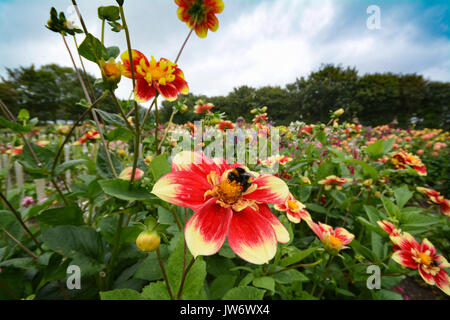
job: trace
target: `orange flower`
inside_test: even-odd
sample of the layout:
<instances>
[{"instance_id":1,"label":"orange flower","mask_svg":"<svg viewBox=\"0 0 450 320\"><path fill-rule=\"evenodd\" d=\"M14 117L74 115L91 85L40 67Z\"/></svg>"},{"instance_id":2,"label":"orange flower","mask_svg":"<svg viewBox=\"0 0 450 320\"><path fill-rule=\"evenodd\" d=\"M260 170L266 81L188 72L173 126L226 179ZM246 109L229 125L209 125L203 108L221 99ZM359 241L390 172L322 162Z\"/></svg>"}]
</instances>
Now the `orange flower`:
<instances>
[{"instance_id":1,"label":"orange flower","mask_svg":"<svg viewBox=\"0 0 450 320\"><path fill-rule=\"evenodd\" d=\"M224 9L224 4L222 0L175 0L175 2L179 7L177 11L178 18L182 21L187 23L188 27L191 29L195 27L196 34L201 38L206 38L208 31L208 29L214 32L218 30L219 22L215 15L221 13Z\"/></svg>"},{"instance_id":2,"label":"orange flower","mask_svg":"<svg viewBox=\"0 0 450 320\"><path fill-rule=\"evenodd\" d=\"M173 63L166 59L162 58L157 62L152 55L150 62L147 59L144 54L136 50L132 50L134 73L136 81L135 96L135 100L139 102L146 102L155 97L157 91L168 101L174 101L178 98L178 94L189 94L189 89L188 85L185 80L183 72L178 68L177 64ZM129 52L125 51L121 56L123 64L122 67L122 74L128 78L132 78L129 56Z\"/></svg>"}]
</instances>

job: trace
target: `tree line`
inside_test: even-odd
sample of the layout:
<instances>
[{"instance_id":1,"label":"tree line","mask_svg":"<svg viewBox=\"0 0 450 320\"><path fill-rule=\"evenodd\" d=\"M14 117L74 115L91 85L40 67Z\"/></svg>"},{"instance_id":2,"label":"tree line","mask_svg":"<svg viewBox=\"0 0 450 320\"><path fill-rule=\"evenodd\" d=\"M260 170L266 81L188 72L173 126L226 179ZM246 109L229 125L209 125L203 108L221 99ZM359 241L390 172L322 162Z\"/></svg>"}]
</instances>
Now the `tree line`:
<instances>
[{"instance_id":1,"label":"tree line","mask_svg":"<svg viewBox=\"0 0 450 320\"><path fill-rule=\"evenodd\" d=\"M209 96L190 94L183 97L183 102L189 107L189 111L183 114L175 114L174 123L184 123L202 118L193 112L193 108L199 99L213 103L215 107L213 111L225 113L227 119L234 120L241 115L249 122L252 118L251 109L267 105L269 118L278 125L286 125L293 121L303 121L307 123L325 122L329 121L329 112L342 107L346 111L341 119L349 121L358 121L363 124L373 126L393 123L404 128L414 126L419 129L424 127L450 129L450 83L426 80L422 75L410 74L379 73L359 75L356 68L327 64L305 77L297 78L295 82L283 86L266 86L258 88L243 86L235 88L226 96ZM80 113L81 106L77 105L84 96L76 74L72 69L53 64L43 66L36 70L35 66L6 69L7 75L0 80L0 98L17 114L22 107L28 109L32 117L38 117L41 121L76 120ZM163 101L160 116L161 121L169 121L174 102ZM106 111L115 112L113 101L108 97L99 107ZM101 89L93 86L96 96L102 95ZM91 84L95 82L93 75L83 75L88 77Z\"/></svg>"}]
</instances>

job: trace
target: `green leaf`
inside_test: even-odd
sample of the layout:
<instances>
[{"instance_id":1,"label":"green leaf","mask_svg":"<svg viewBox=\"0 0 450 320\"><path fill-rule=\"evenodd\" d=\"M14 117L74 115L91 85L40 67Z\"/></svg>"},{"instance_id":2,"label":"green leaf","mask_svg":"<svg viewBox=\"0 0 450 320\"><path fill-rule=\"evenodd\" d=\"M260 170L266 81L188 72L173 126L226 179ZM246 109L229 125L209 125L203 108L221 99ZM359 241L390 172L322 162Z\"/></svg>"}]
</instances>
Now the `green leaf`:
<instances>
[{"instance_id":1,"label":"green leaf","mask_svg":"<svg viewBox=\"0 0 450 320\"><path fill-rule=\"evenodd\" d=\"M378 140L378 141L368 146L366 150L367 153L372 160L376 160L380 158L383 154L383 140Z\"/></svg>"},{"instance_id":2,"label":"green leaf","mask_svg":"<svg viewBox=\"0 0 450 320\"><path fill-rule=\"evenodd\" d=\"M77 205L73 207L68 207L54 208L43 211L40 215L36 217L38 221L45 224L49 226L70 225L80 225L84 224L83 218L83 214L81 210Z\"/></svg>"},{"instance_id":3,"label":"green leaf","mask_svg":"<svg viewBox=\"0 0 450 320\"><path fill-rule=\"evenodd\" d=\"M100 292L101 301L102 300L145 300L144 296L142 295L138 292L134 290L130 289L116 289L116 290Z\"/></svg>"},{"instance_id":4,"label":"green leaf","mask_svg":"<svg viewBox=\"0 0 450 320\"><path fill-rule=\"evenodd\" d=\"M407 185L403 185L403 186L394 190L394 195L396 199L397 206L400 208L404 208L403 207L413 195L413 193L409 191L409 190Z\"/></svg>"},{"instance_id":5,"label":"green leaf","mask_svg":"<svg viewBox=\"0 0 450 320\"><path fill-rule=\"evenodd\" d=\"M30 115L27 109L21 109L19 112L18 117L17 115L17 120L21 122L26 122L30 119Z\"/></svg>"},{"instance_id":6,"label":"green leaf","mask_svg":"<svg viewBox=\"0 0 450 320\"><path fill-rule=\"evenodd\" d=\"M120 12L118 7L116 6L102 6L98 8L98 15L99 19L103 20L112 21L116 21L120 19Z\"/></svg>"},{"instance_id":7,"label":"green leaf","mask_svg":"<svg viewBox=\"0 0 450 320\"><path fill-rule=\"evenodd\" d=\"M120 48L116 46L114 46L106 48L108 55L108 59L113 58L117 58L119 56L120 52Z\"/></svg>"},{"instance_id":8,"label":"green leaf","mask_svg":"<svg viewBox=\"0 0 450 320\"><path fill-rule=\"evenodd\" d=\"M252 284L256 287L269 290L273 292L275 291L275 280L271 277L263 276L265 277L260 277L253 279L253 280Z\"/></svg>"},{"instance_id":9,"label":"green leaf","mask_svg":"<svg viewBox=\"0 0 450 320\"><path fill-rule=\"evenodd\" d=\"M10 129L15 132L18 133L27 133L36 125L37 121L37 119L32 119L28 125L24 126L18 123L9 121L2 117L0 117L0 127L4 127Z\"/></svg>"},{"instance_id":10,"label":"green leaf","mask_svg":"<svg viewBox=\"0 0 450 320\"><path fill-rule=\"evenodd\" d=\"M300 250L296 249L294 253L290 254L289 255L288 257L284 258L280 261L280 266L285 267L292 265L301 261L318 249L318 247L312 247L304 250Z\"/></svg>"},{"instance_id":11,"label":"green leaf","mask_svg":"<svg viewBox=\"0 0 450 320\"><path fill-rule=\"evenodd\" d=\"M153 282L151 283L147 286L143 288L142 295L146 298L150 300L170 300L170 296L164 281L160 281L158 282Z\"/></svg>"},{"instance_id":12,"label":"green leaf","mask_svg":"<svg viewBox=\"0 0 450 320\"><path fill-rule=\"evenodd\" d=\"M114 178L114 175L112 171L107 158L106 153L103 147L100 147L98 151L97 156L96 162L98 174L102 177L105 178ZM118 176L121 173L124 168L122 162L118 159L117 155L108 151L111 159L112 164Z\"/></svg>"},{"instance_id":13,"label":"green leaf","mask_svg":"<svg viewBox=\"0 0 450 320\"><path fill-rule=\"evenodd\" d=\"M400 218L400 208L399 208L388 198L383 196L380 198L386 211L387 211L390 216L394 216L395 217Z\"/></svg>"},{"instance_id":14,"label":"green leaf","mask_svg":"<svg viewBox=\"0 0 450 320\"><path fill-rule=\"evenodd\" d=\"M0 210L0 228L5 228L10 224L16 220L16 218L12 212L5 210Z\"/></svg>"},{"instance_id":15,"label":"green leaf","mask_svg":"<svg viewBox=\"0 0 450 320\"><path fill-rule=\"evenodd\" d=\"M106 122L111 125L118 127L125 127L127 126L125 121L123 118L116 114L111 113L98 109L94 109L103 119Z\"/></svg>"},{"instance_id":16,"label":"green leaf","mask_svg":"<svg viewBox=\"0 0 450 320\"><path fill-rule=\"evenodd\" d=\"M159 280L163 279L163 275L161 271L161 269L159 265L157 256L155 252L151 252L147 257L139 266L134 275L134 279L135 278L151 281Z\"/></svg>"},{"instance_id":17,"label":"green leaf","mask_svg":"<svg viewBox=\"0 0 450 320\"><path fill-rule=\"evenodd\" d=\"M252 287L244 286L242 287L237 287L230 290L226 293L222 299L223 300L262 300L263 297L266 291L267 290L263 290Z\"/></svg>"},{"instance_id":18,"label":"green leaf","mask_svg":"<svg viewBox=\"0 0 450 320\"><path fill-rule=\"evenodd\" d=\"M83 276L97 273L102 270L105 266L103 263L104 259L102 240L99 233L97 233L94 229L86 227L68 226L59 226L52 228L43 228L41 236L42 240L48 248L66 257L73 259L73 263L79 266L83 272Z\"/></svg>"},{"instance_id":19,"label":"green leaf","mask_svg":"<svg viewBox=\"0 0 450 320\"><path fill-rule=\"evenodd\" d=\"M150 192L143 188L137 185L133 185L133 187L130 191L130 182L124 180L118 179L114 179L110 180L103 180L99 181L99 183L105 193L109 195L117 198L122 200L133 201L137 201L149 199L154 198L154 197Z\"/></svg>"},{"instance_id":20,"label":"green leaf","mask_svg":"<svg viewBox=\"0 0 450 320\"><path fill-rule=\"evenodd\" d=\"M114 141L119 140L126 141L130 140L133 136L129 129L121 127L119 127L107 133L105 136L109 141Z\"/></svg>"},{"instance_id":21,"label":"green leaf","mask_svg":"<svg viewBox=\"0 0 450 320\"><path fill-rule=\"evenodd\" d=\"M403 300L403 298L400 294L389 290L383 289L379 290L375 290L371 291L372 295L375 300Z\"/></svg>"},{"instance_id":22,"label":"green leaf","mask_svg":"<svg viewBox=\"0 0 450 320\"><path fill-rule=\"evenodd\" d=\"M46 147L41 147L34 144L30 144L31 148L34 152L36 156L41 163L48 172L50 172L53 162L56 157L56 153ZM29 149L25 146L22 154L19 158L19 161L27 172L32 173L37 173L42 174L43 170L38 165Z\"/></svg>"},{"instance_id":23,"label":"green leaf","mask_svg":"<svg viewBox=\"0 0 450 320\"><path fill-rule=\"evenodd\" d=\"M155 157L150 164L150 168L152 172L155 179L155 180L159 180L161 177L170 172L171 172L171 167L167 160L166 156L164 155L160 155L156 157Z\"/></svg>"},{"instance_id":24,"label":"green leaf","mask_svg":"<svg viewBox=\"0 0 450 320\"><path fill-rule=\"evenodd\" d=\"M324 214L328 213L327 212L327 210L323 207L319 205L312 203L306 203L305 205L307 208L308 209L313 211L316 212Z\"/></svg>"},{"instance_id":25,"label":"green leaf","mask_svg":"<svg viewBox=\"0 0 450 320\"><path fill-rule=\"evenodd\" d=\"M368 176L373 179L376 180L378 179L378 174L377 170L362 160L355 159L348 162L353 163L361 166L364 175Z\"/></svg>"},{"instance_id":26,"label":"green leaf","mask_svg":"<svg viewBox=\"0 0 450 320\"><path fill-rule=\"evenodd\" d=\"M197 258L186 277L183 289L183 296L185 300L196 296L200 292L206 277L206 263L202 260ZM173 291L177 292L180 286L182 275L184 260L184 239L180 238L177 246L173 253L169 257L166 270L170 285ZM186 255L186 265L192 260L192 254L188 253Z\"/></svg>"},{"instance_id":27,"label":"green leaf","mask_svg":"<svg viewBox=\"0 0 450 320\"><path fill-rule=\"evenodd\" d=\"M210 299L214 299L213 300L222 298L227 292L233 288L237 278L237 276L227 274L229 275L222 275L216 278L211 284L209 288L210 294Z\"/></svg>"},{"instance_id":28,"label":"green leaf","mask_svg":"<svg viewBox=\"0 0 450 320\"><path fill-rule=\"evenodd\" d=\"M55 176L57 176L72 168L77 167L82 164L84 164L88 162L88 160L84 159L79 159L75 160L71 160L63 163L59 165L55 168Z\"/></svg>"},{"instance_id":29,"label":"green leaf","mask_svg":"<svg viewBox=\"0 0 450 320\"><path fill-rule=\"evenodd\" d=\"M78 50L81 56L92 62L98 63L101 59L108 60L108 54L107 50L101 42L101 41L96 38L91 34L89 33L83 42L80 46Z\"/></svg>"},{"instance_id":30,"label":"green leaf","mask_svg":"<svg viewBox=\"0 0 450 320\"><path fill-rule=\"evenodd\" d=\"M273 274L273 277L276 282L283 284L287 284L291 283L295 281L306 282L310 281L309 278L299 271L295 269L292 269L281 272L280 272Z\"/></svg>"}]
</instances>

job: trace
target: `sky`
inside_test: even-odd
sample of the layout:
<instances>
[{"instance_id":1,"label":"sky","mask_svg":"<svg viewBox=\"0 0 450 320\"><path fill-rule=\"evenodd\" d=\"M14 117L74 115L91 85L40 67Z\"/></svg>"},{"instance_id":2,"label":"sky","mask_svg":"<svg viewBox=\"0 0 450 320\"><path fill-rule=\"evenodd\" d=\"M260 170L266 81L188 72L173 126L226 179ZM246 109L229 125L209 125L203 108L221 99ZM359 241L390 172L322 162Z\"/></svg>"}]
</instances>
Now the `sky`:
<instances>
[{"instance_id":1,"label":"sky","mask_svg":"<svg viewBox=\"0 0 450 320\"><path fill-rule=\"evenodd\" d=\"M421 1L333 0L225 0L225 10L217 16L220 22L219 30L214 33L210 32L205 40L192 35L178 63L184 73L193 94L226 95L236 87L247 85L258 88L267 85L284 86L319 69L321 65L330 63L356 67L360 74L380 72L409 73L421 74L427 79L437 81L450 81L450 5L445 1L425 0ZM51 6L64 13L80 27L70 0L0 0L0 75L5 76L5 68L34 65L38 67L50 63L71 66L71 62L61 37L45 28ZM173 61L189 30L186 25L177 18L176 12L177 6L173 0L125 0L125 13L130 30L132 47L157 60L162 57ZM112 0L77 0L78 4L90 33L100 38L101 22L97 17L97 7L117 4ZM118 34L107 30L104 43L108 46L119 46L122 52L127 49L124 32ZM128 98L131 91L131 81L123 78L117 93L120 98ZM373 11L367 12L370 5L379 7L379 29L369 28L367 23L368 19L373 22ZM100 73L96 64L85 61L87 71L100 78ZM68 39L71 47L74 52L73 39ZM82 36L78 36L78 41L82 42Z\"/></svg>"}]
</instances>

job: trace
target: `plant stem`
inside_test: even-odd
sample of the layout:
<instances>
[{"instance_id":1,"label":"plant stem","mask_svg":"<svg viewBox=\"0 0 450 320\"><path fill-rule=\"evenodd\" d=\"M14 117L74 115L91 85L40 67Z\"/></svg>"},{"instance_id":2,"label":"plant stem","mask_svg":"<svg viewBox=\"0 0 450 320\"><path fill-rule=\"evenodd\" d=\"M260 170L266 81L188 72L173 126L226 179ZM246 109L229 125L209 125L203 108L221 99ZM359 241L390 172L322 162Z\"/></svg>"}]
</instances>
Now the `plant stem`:
<instances>
[{"instance_id":1,"label":"plant stem","mask_svg":"<svg viewBox=\"0 0 450 320\"><path fill-rule=\"evenodd\" d=\"M165 281L168 292L171 299L172 300L174 300L173 294L171 288L163 262L161 256L159 248L159 246L156 251L157 256L160 267L163 274L164 280Z\"/></svg>"},{"instance_id":2,"label":"plant stem","mask_svg":"<svg viewBox=\"0 0 450 320\"><path fill-rule=\"evenodd\" d=\"M139 112L138 105L135 98L134 100L135 108L134 107L135 119L135 131L136 129L134 152L134 158L131 176L130 183L130 189L132 188L136 172L138 159L140 155L139 154L140 135ZM123 27L125 31L127 45L129 57L130 66L132 78L133 92L135 91L136 87L136 83L134 65L130 36L129 31L125 17L125 12L124 14L123 6L119 6L120 13Z\"/></svg>"},{"instance_id":3,"label":"plant stem","mask_svg":"<svg viewBox=\"0 0 450 320\"><path fill-rule=\"evenodd\" d=\"M176 64L178 61L188 41L196 26L196 23L195 23L189 32L178 53L176 58L174 62Z\"/></svg>"},{"instance_id":4,"label":"plant stem","mask_svg":"<svg viewBox=\"0 0 450 320\"><path fill-rule=\"evenodd\" d=\"M177 294L177 300L181 300L183 289L186 278L187 275L189 271L193 265L195 261L195 258L192 258L191 262L189 264L185 270L184 270L181 281L179 290Z\"/></svg>"},{"instance_id":5,"label":"plant stem","mask_svg":"<svg viewBox=\"0 0 450 320\"><path fill-rule=\"evenodd\" d=\"M172 123L174 116L177 112L175 109L172 113L167 126L164 133L163 137L161 139L160 143L158 147L158 150L162 148L161 147L164 141L167 136L169 129L172 124Z\"/></svg>"},{"instance_id":6,"label":"plant stem","mask_svg":"<svg viewBox=\"0 0 450 320\"><path fill-rule=\"evenodd\" d=\"M118 223L115 235L115 237L111 258L106 268L106 271L108 279L108 286L111 279L111 275L112 269L114 266L115 261L119 251L120 245L120 236L124 219L124 214L120 214Z\"/></svg>"},{"instance_id":7,"label":"plant stem","mask_svg":"<svg viewBox=\"0 0 450 320\"><path fill-rule=\"evenodd\" d=\"M12 240L18 245L26 252L31 256L33 257L33 261L36 262L36 261L38 258L39 257L35 254L25 246L17 239L12 235L4 228L2 228L2 231Z\"/></svg>"},{"instance_id":8,"label":"plant stem","mask_svg":"<svg viewBox=\"0 0 450 320\"><path fill-rule=\"evenodd\" d=\"M329 259L328 264L327 262L326 272L324 276L323 280L326 280L328 277L330 267L332 262L334 258L334 256L331 256ZM324 292L325 288L323 287L320 292L318 297L319 301L322 296Z\"/></svg>"},{"instance_id":9,"label":"plant stem","mask_svg":"<svg viewBox=\"0 0 450 320\"><path fill-rule=\"evenodd\" d=\"M92 86L87 73L84 65L83 60L78 50L78 45L75 34L74 37L74 42L77 49L78 56L83 70L84 76L93 99L95 99L95 94Z\"/></svg>"},{"instance_id":10,"label":"plant stem","mask_svg":"<svg viewBox=\"0 0 450 320\"><path fill-rule=\"evenodd\" d=\"M361 189L361 190L354 199L353 201L347 210L346 215L345 215L343 223L341 227L344 227L346 223L346 220L353 206L358 199L361 195L363 191L363 189Z\"/></svg>"},{"instance_id":11,"label":"plant stem","mask_svg":"<svg viewBox=\"0 0 450 320\"><path fill-rule=\"evenodd\" d=\"M134 133L134 130L128 120L125 114L123 109L120 104L114 92L115 91L112 91L110 92L113 99L119 112L123 118L129 130L133 133Z\"/></svg>"},{"instance_id":12,"label":"plant stem","mask_svg":"<svg viewBox=\"0 0 450 320\"><path fill-rule=\"evenodd\" d=\"M159 155L159 147L158 140L159 122L159 114L157 102L155 99L155 139L156 155Z\"/></svg>"},{"instance_id":13,"label":"plant stem","mask_svg":"<svg viewBox=\"0 0 450 320\"><path fill-rule=\"evenodd\" d=\"M266 274L270 276L271 275L279 273L292 269L296 269L302 267L311 267L316 265L323 261L321 259L317 261L312 263L306 264L298 264L283 268L283 269L270 273Z\"/></svg>"},{"instance_id":14,"label":"plant stem","mask_svg":"<svg viewBox=\"0 0 450 320\"><path fill-rule=\"evenodd\" d=\"M105 19L102 19L102 24L101 37L101 41L102 45L104 45L104 41L105 29Z\"/></svg>"}]
</instances>

